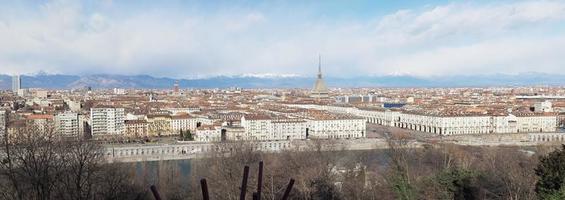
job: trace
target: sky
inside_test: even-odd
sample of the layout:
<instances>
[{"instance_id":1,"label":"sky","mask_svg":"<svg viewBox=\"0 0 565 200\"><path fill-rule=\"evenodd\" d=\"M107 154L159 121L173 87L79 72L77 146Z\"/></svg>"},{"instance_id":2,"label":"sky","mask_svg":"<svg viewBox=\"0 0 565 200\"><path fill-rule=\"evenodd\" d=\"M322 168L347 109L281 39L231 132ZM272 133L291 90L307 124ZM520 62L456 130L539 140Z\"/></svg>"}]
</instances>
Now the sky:
<instances>
[{"instance_id":1,"label":"sky","mask_svg":"<svg viewBox=\"0 0 565 200\"><path fill-rule=\"evenodd\" d=\"M78 75L93 74L142 74L180 78L189 78L222 75L250 75L316 76L318 55L322 56L324 76L351 77L367 75L408 75L425 77L446 75L542 73L565 74L565 1L453 1L351 0L347 1L275 0L270 1L222 0L213 1L93 0L76 1L72 0L24 0L20 1L0 0L0 74L31 74L40 72Z\"/></svg>"}]
</instances>

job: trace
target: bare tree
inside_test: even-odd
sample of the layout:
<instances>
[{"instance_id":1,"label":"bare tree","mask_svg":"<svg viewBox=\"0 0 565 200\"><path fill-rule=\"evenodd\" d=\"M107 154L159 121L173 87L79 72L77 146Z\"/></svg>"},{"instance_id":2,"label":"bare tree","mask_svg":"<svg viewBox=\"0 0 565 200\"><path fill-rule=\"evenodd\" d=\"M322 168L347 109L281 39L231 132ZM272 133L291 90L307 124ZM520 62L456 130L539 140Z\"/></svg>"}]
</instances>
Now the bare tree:
<instances>
[{"instance_id":1,"label":"bare tree","mask_svg":"<svg viewBox=\"0 0 565 200\"><path fill-rule=\"evenodd\" d=\"M29 125L22 128L18 129L17 134L5 137L4 146L4 152L6 153L1 166L3 174L10 179L13 191L16 199L50 199L52 196L52 192L56 185L57 180L63 175L63 171L64 163L60 161L63 150L59 140L56 139L52 127L44 126Z\"/></svg>"},{"instance_id":2,"label":"bare tree","mask_svg":"<svg viewBox=\"0 0 565 200\"><path fill-rule=\"evenodd\" d=\"M36 199L40 200L59 199L71 199L76 200L99 199L101 195L96 194L135 194L133 189L118 191L121 187L131 188L135 185L130 182L131 176L126 173L117 174L121 168L115 164L107 163L103 158L101 147L95 143L83 140L69 139L56 134L50 126L38 126L31 124L17 130L16 134L5 137L3 141L0 166L0 184L2 188L1 197L5 199ZM104 199L122 199L123 195L116 198L109 197Z\"/></svg>"},{"instance_id":3,"label":"bare tree","mask_svg":"<svg viewBox=\"0 0 565 200\"><path fill-rule=\"evenodd\" d=\"M77 200L92 199L94 191L96 191L97 178L103 176L102 172L102 168L105 163L100 146L94 143L82 140L76 141L65 141L64 146L65 151L60 153L60 158L64 165L63 171L66 175L61 177L60 184L58 185L60 194L58 194L59 198L64 199L75 199Z\"/></svg>"}]
</instances>

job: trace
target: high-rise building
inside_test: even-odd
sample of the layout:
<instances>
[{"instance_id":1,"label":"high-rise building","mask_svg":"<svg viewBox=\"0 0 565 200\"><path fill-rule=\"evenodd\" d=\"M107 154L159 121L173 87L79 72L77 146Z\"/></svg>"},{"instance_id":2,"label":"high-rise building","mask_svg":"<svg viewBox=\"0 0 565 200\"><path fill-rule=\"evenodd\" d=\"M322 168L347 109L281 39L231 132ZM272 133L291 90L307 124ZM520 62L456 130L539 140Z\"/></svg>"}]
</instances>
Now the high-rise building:
<instances>
[{"instance_id":1,"label":"high-rise building","mask_svg":"<svg viewBox=\"0 0 565 200\"><path fill-rule=\"evenodd\" d=\"M80 130L80 121L77 113L71 112L64 112L66 113L61 113L56 115L55 118L55 126L57 133L66 136L79 136Z\"/></svg>"},{"instance_id":2,"label":"high-rise building","mask_svg":"<svg viewBox=\"0 0 565 200\"><path fill-rule=\"evenodd\" d=\"M125 112L124 108L112 108L107 107L103 108L91 108L90 115L90 123L92 136L102 135L119 134L124 133L125 127L124 123L125 119Z\"/></svg>"},{"instance_id":3,"label":"high-rise building","mask_svg":"<svg viewBox=\"0 0 565 200\"><path fill-rule=\"evenodd\" d=\"M12 89L13 93L18 93L18 92L21 88L21 79L20 75L15 75L13 76L12 77Z\"/></svg>"},{"instance_id":4,"label":"high-rise building","mask_svg":"<svg viewBox=\"0 0 565 200\"><path fill-rule=\"evenodd\" d=\"M177 79L174 84L174 86L173 90L175 94L178 94L179 92L179 82Z\"/></svg>"},{"instance_id":5,"label":"high-rise building","mask_svg":"<svg viewBox=\"0 0 565 200\"><path fill-rule=\"evenodd\" d=\"M319 56L319 62L317 79L311 92L311 97L320 98L324 97L328 97L328 89L322 76L321 65L321 56Z\"/></svg>"}]
</instances>

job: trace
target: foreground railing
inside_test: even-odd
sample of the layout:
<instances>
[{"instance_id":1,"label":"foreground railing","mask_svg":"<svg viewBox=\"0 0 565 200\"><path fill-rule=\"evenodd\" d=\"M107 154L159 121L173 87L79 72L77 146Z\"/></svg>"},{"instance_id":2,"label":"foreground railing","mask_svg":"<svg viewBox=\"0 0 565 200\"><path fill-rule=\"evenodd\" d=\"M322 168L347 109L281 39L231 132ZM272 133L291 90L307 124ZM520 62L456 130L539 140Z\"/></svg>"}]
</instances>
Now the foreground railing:
<instances>
[{"instance_id":1,"label":"foreground railing","mask_svg":"<svg viewBox=\"0 0 565 200\"><path fill-rule=\"evenodd\" d=\"M260 161L258 170L257 191L252 193L252 200L260 200L261 198L262 185L263 175L263 161ZM240 189L240 200L245 200L247 189L247 183L249 175L249 166L245 165L244 169L242 181ZM207 182L204 177L200 182L202 194L202 200L209 200L209 194ZM295 180L291 178L288 183L284 193L281 199L283 200L287 200L290 195L290 193L294 184ZM150 185L150 189L155 199L156 200L162 200L160 193L155 185Z\"/></svg>"}]
</instances>

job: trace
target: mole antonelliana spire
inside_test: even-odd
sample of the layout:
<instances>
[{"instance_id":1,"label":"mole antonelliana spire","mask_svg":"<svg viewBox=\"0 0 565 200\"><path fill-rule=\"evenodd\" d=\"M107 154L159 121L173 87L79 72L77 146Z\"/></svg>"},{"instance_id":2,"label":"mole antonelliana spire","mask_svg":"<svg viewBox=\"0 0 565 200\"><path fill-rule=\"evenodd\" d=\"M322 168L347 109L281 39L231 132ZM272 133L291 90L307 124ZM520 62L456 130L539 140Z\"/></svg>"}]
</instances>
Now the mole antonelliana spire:
<instances>
[{"instance_id":1,"label":"mole antonelliana spire","mask_svg":"<svg viewBox=\"0 0 565 200\"><path fill-rule=\"evenodd\" d=\"M321 55L319 55L319 59L318 72L318 79L322 79L321 64Z\"/></svg>"},{"instance_id":2,"label":"mole antonelliana spire","mask_svg":"<svg viewBox=\"0 0 565 200\"><path fill-rule=\"evenodd\" d=\"M319 54L319 59L318 72L317 79L311 92L311 97L328 97L328 90L324 80L323 79L321 67L321 57Z\"/></svg>"}]
</instances>

